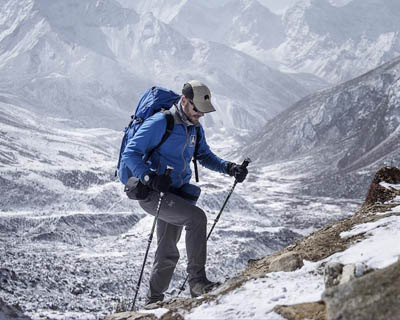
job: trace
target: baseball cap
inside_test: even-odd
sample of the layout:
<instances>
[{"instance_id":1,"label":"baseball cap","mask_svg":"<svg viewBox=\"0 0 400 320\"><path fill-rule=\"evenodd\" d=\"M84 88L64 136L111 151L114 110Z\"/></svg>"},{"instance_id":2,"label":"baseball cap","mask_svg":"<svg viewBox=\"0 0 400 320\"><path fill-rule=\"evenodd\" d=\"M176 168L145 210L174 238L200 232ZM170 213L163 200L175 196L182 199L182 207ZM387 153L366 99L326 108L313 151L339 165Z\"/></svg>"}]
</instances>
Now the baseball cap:
<instances>
[{"instance_id":1,"label":"baseball cap","mask_svg":"<svg viewBox=\"0 0 400 320\"><path fill-rule=\"evenodd\" d=\"M217 110L214 107L211 103L211 93L208 87L204 84L196 80L192 80L186 83L185 83L182 90L182 94L187 98L193 101L196 107L200 112L207 113L212 112Z\"/></svg>"}]
</instances>

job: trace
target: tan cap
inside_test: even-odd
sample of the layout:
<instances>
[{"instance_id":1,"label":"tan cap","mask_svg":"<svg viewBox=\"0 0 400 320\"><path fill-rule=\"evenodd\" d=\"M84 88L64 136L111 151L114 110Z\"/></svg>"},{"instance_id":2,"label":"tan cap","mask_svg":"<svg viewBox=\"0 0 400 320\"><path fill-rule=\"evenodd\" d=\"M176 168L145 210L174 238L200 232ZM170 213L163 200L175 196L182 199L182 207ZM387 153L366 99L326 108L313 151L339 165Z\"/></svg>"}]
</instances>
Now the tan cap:
<instances>
[{"instance_id":1,"label":"tan cap","mask_svg":"<svg viewBox=\"0 0 400 320\"><path fill-rule=\"evenodd\" d=\"M216 111L214 107L211 102L211 93L208 87L204 84L196 80L192 80L184 84L182 91L182 94L187 98L193 101L194 104L199 111L205 113Z\"/></svg>"}]
</instances>

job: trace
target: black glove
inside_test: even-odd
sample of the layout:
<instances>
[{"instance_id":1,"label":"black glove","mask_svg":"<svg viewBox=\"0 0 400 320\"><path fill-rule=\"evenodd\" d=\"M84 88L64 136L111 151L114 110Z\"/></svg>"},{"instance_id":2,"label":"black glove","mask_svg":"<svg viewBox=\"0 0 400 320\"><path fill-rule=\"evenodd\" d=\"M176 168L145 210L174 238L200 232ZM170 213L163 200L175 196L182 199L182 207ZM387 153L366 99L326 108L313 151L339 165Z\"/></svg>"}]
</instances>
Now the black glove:
<instances>
[{"instance_id":1,"label":"black glove","mask_svg":"<svg viewBox=\"0 0 400 320\"><path fill-rule=\"evenodd\" d=\"M244 181L248 173L248 172L247 168L243 167L240 165L230 162L229 162L227 166L227 172L230 176L234 176L236 180L236 181L240 183Z\"/></svg>"},{"instance_id":2,"label":"black glove","mask_svg":"<svg viewBox=\"0 0 400 320\"><path fill-rule=\"evenodd\" d=\"M171 177L169 175L163 174L161 175L156 175L152 176L150 181L148 185L151 186L152 189L159 192L166 193L169 189L172 183Z\"/></svg>"}]
</instances>

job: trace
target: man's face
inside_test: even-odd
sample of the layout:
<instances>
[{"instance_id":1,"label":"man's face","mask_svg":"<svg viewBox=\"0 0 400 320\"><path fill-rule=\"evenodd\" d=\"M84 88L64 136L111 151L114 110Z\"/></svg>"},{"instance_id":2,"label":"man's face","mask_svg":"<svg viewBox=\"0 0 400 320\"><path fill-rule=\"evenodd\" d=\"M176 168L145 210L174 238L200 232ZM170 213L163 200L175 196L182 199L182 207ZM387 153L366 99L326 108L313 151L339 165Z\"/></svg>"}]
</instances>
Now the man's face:
<instances>
[{"instance_id":1,"label":"man's face","mask_svg":"<svg viewBox=\"0 0 400 320\"><path fill-rule=\"evenodd\" d=\"M191 101L184 96L182 96L182 108L185 114L191 123L196 124L194 125L198 124L201 117L204 116L204 113L198 111L192 101Z\"/></svg>"}]
</instances>

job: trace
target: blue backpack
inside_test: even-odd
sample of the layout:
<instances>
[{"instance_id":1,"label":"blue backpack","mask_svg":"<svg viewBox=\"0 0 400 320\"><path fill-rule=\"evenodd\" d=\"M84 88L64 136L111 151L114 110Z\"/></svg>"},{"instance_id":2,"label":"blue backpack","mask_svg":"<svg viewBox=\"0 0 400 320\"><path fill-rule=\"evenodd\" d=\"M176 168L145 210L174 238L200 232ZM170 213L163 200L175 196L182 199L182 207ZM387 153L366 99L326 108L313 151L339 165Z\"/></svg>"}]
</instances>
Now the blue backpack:
<instances>
[{"instance_id":1,"label":"blue backpack","mask_svg":"<svg viewBox=\"0 0 400 320\"><path fill-rule=\"evenodd\" d=\"M160 143L152 150L146 156L148 159L154 151L168 138L174 127L174 121L173 117L169 111L167 112L173 105L179 101L180 95L170 90L159 87L152 87L144 92L140 98L134 115L131 116L131 120L128 126L124 130L124 134L122 139L117 167L115 174L122 181L122 177L132 176L132 174L125 171L130 170L125 166L121 166L121 158L126 146L128 142L135 134L144 121L155 113L162 111L164 112L167 120L167 129Z\"/></svg>"},{"instance_id":2,"label":"blue backpack","mask_svg":"<svg viewBox=\"0 0 400 320\"><path fill-rule=\"evenodd\" d=\"M162 145L168 138L174 127L174 119L169 109L180 100L180 95L170 90L163 88L154 86L144 92L140 98L134 115L131 116L131 120L128 126L124 130L124 134L122 139L117 167L115 174L122 181L122 177L132 176L132 174L126 166L121 166L121 157L129 140L135 135L139 128L146 119L158 112L162 112L166 115L167 125L166 130L159 144L146 155L146 159L149 159L154 151ZM198 181L197 164L197 154L198 146L196 142L195 153L193 160L195 167L196 181ZM199 136L199 130L197 130L197 135Z\"/></svg>"}]
</instances>

